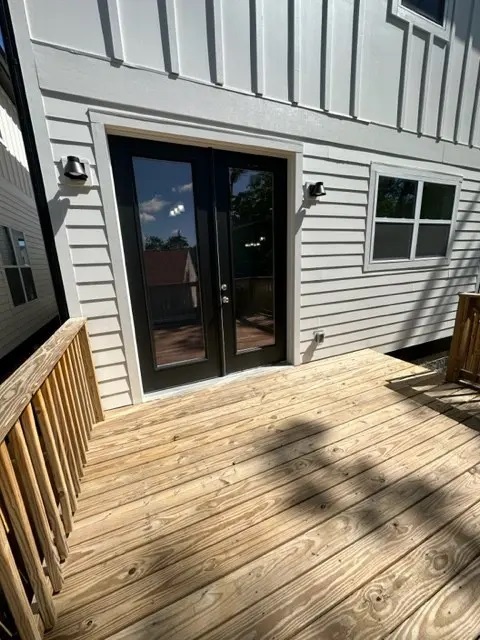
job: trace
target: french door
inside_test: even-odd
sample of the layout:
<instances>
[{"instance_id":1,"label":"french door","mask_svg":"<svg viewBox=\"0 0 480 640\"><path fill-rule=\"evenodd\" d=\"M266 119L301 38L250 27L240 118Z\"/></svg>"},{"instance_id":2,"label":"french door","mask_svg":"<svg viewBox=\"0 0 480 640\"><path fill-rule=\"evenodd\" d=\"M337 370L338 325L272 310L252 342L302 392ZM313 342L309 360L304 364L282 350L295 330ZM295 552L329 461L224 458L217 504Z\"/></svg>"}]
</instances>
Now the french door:
<instances>
[{"instance_id":1,"label":"french door","mask_svg":"<svg viewBox=\"0 0 480 640\"><path fill-rule=\"evenodd\" d=\"M286 161L282 159L112 136L109 140L136 336L144 389L148 392L284 360L286 345Z\"/></svg>"}]
</instances>

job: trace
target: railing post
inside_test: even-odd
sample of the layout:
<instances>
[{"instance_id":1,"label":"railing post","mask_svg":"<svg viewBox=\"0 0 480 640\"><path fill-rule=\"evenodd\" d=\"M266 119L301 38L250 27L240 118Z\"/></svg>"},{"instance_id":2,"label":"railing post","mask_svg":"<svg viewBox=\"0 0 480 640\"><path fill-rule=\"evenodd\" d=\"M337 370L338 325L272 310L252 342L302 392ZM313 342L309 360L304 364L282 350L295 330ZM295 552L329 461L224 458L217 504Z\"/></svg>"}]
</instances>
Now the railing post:
<instances>
[{"instance_id":1,"label":"railing post","mask_svg":"<svg viewBox=\"0 0 480 640\"><path fill-rule=\"evenodd\" d=\"M94 414L96 422L100 422L105 419L103 409L101 403L98 385L94 367L91 349L86 326L85 324L78 334L80 343L82 358L85 369L87 383L93 406Z\"/></svg>"},{"instance_id":2,"label":"railing post","mask_svg":"<svg viewBox=\"0 0 480 640\"><path fill-rule=\"evenodd\" d=\"M446 378L446 382L456 382L458 379L465 353L465 348L467 341L465 334L465 329L468 321L469 311L470 293L460 293L454 329L448 360Z\"/></svg>"}]
</instances>

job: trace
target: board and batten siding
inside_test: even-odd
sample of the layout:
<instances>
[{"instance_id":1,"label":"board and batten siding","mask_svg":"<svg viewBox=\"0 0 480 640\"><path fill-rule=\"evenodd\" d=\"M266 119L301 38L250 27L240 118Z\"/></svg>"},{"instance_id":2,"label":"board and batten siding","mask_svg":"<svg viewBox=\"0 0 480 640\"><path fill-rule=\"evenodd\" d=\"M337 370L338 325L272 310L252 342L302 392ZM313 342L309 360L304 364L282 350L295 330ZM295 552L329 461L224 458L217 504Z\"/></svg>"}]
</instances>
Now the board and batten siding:
<instances>
[{"instance_id":1,"label":"board and batten siding","mask_svg":"<svg viewBox=\"0 0 480 640\"><path fill-rule=\"evenodd\" d=\"M480 205L476 205L480 184L480 121L477 117L480 91L480 3L470 0L446 4L454 7L451 30L439 35L392 13L392 0L122 0L67 2L63 0L9 0L23 70L30 76L29 98L39 144L39 154L48 197L56 203L51 216L61 220L63 270L70 307L87 317L103 405L107 409L132 403L124 319L113 275L112 248L105 220L106 191L99 183L89 110L100 110L133 118L187 123L194 137L196 125L234 133L241 132L304 144L303 181L324 181L328 195L306 210L302 219L300 341L301 360L306 361L371 346L386 351L451 335L457 292L475 288L479 261ZM437 269L363 273L370 165L372 161L460 174L463 178L458 227L450 265ZM74 154L89 161L93 185L75 189L61 183L61 158ZM313 337L315 329L325 330L325 344L315 347ZM148 137L147 126L137 134Z\"/></svg>"},{"instance_id":2,"label":"board and batten siding","mask_svg":"<svg viewBox=\"0 0 480 640\"><path fill-rule=\"evenodd\" d=\"M12 302L4 271L0 270L0 358L7 354L55 317L57 313L56 302L35 203L33 199L33 192L27 162L26 153L15 107L5 92L0 86L0 226L5 226L24 232L38 299L15 307Z\"/></svg>"},{"instance_id":3,"label":"board and batten siding","mask_svg":"<svg viewBox=\"0 0 480 640\"><path fill-rule=\"evenodd\" d=\"M31 36L39 59L66 50L93 59L113 60L116 64L174 76L243 93L260 95L265 99L292 104L302 108L359 119L459 143L480 147L480 123L477 117L480 46L480 3L475 0L447 0L449 27L443 32L431 27L432 23L422 19L412 22L398 15L392 8L397 0L218 0L123 0L68 2L64 0L25 0ZM46 83L55 84L55 78L45 77Z\"/></svg>"}]
</instances>

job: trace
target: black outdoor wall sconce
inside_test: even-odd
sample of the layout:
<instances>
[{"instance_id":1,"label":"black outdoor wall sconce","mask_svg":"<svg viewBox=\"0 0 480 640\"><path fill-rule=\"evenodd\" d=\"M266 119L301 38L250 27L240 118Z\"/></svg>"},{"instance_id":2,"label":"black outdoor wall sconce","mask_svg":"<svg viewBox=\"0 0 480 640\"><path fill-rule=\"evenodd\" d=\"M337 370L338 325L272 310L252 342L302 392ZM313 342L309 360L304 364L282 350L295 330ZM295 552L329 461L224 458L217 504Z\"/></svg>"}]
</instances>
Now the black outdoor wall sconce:
<instances>
[{"instance_id":1,"label":"black outdoor wall sconce","mask_svg":"<svg viewBox=\"0 0 480 640\"><path fill-rule=\"evenodd\" d=\"M80 160L77 156L67 156L67 160L64 167L64 176L72 180L79 181L86 181L88 177L85 169L85 165Z\"/></svg>"}]
</instances>

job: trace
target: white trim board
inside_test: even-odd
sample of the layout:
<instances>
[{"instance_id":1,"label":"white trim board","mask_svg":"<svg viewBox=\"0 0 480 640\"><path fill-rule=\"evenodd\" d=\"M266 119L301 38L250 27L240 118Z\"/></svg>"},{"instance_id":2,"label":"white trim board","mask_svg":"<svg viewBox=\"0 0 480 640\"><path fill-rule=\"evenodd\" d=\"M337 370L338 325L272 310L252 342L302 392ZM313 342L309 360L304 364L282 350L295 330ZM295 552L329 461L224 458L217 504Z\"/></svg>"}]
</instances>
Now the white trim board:
<instances>
[{"instance_id":1,"label":"white trim board","mask_svg":"<svg viewBox=\"0 0 480 640\"><path fill-rule=\"evenodd\" d=\"M259 136L212 126L206 127L193 123L144 116L128 115L120 111L90 109L89 116L92 127L94 153L96 158L114 279L128 375L134 405L152 398L143 392L124 253L107 137L108 133L213 147L287 158L288 164L287 259L287 358L290 363L296 365L301 363L300 328L301 228L303 194L302 186L303 156L303 144L266 136Z\"/></svg>"}]
</instances>

